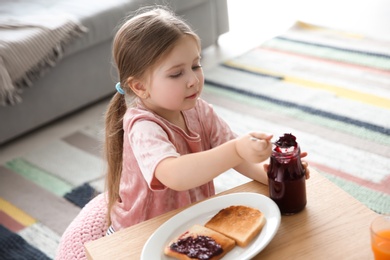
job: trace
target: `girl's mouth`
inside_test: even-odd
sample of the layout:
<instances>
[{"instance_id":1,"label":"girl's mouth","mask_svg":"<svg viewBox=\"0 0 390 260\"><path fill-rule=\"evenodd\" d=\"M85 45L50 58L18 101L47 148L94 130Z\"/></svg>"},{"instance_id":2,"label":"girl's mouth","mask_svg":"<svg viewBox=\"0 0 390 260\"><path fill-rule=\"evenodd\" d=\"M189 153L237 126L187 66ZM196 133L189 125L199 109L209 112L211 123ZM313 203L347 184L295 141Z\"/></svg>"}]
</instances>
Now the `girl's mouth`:
<instances>
[{"instance_id":1,"label":"girl's mouth","mask_svg":"<svg viewBox=\"0 0 390 260\"><path fill-rule=\"evenodd\" d=\"M196 93L190 96L187 96L186 99L195 99L197 97L198 93Z\"/></svg>"}]
</instances>

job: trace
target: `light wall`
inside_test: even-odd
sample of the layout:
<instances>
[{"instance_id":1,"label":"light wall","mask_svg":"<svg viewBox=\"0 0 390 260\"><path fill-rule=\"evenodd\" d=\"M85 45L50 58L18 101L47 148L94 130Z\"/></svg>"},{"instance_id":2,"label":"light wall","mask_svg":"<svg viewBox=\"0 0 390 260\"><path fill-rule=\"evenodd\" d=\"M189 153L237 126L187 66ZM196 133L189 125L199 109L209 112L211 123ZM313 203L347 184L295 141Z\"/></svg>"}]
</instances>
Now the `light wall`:
<instances>
[{"instance_id":1,"label":"light wall","mask_svg":"<svg viewBox=\"0 0 390 260\"><path fill-rule=\"evenodd\" d=\"M259 40L263 40L274 36L286 30L297 20L299 20L321 25L347 30L358 33L390 39L390 0L238 0L228 0L228 5L230 18L230 30L236 37L251 38Z\"/></svg>"}]
</instances>

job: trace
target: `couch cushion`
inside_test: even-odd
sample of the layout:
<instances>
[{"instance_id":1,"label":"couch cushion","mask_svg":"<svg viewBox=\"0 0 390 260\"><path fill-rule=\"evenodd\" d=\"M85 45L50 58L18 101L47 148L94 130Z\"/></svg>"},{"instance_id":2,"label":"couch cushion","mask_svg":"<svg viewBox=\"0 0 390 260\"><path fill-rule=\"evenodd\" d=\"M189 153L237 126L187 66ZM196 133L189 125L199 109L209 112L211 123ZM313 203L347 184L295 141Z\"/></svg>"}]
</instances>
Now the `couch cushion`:
<instances>
[{"instance_id":1,"label":"couch cushion","mask_svg":"<svg viewBox=\"0 0 390 260\"><path fill-rule=\"evenodd\" d=\"M179 13L180 13L184 12L201 4L205 2L207 2L210 0L193 0L189 1L177 0L168 0L170 1L164 0L157 0L153 2L157 4L163 5L168 3L168 6L173 10Z\"/></svg>"},{"instance_id":2,"label":"couch cushion","mask_svg":"<svg viewBox=\"0 0 390 260\"><path fill-rule=\"evenodd\" d=\"M35 15L39 16L47 14L70 15L82 23L88 30L86 34L75 41L66 48L67 55L87 48L104 41L112 39L115 33L115 29L120 21L131 11L135 10L143 3L148 1L116 0L55 0L57 1L49 0L21 0L17 1L11 0L2 0L0 7L0 16L23 16L27 14L31 16Z\"/></svg>"},{"instance_id":3,"label":"couch cushion","mask_svg":"<svg viewBox=\"0 0 390 260\"><path fill-rule=\"evenodd\" d=\"M0 16L10 15L15 16L31 15L57 14L61 15L66 14L70 15L81 22L88 30L88 33L76 40L65 48L66 55L69 55L105 41L111 40L114 35L119 24L128 16L140 7L153 4L162 4L166 3L178 12L191 8L208 0L202 0L180 1L176 0L172 1L162 0L157 1L149 0L67 0L21 0L17 1L11 0L1 0L0 9Z\"/></svg>"}]
</instances>

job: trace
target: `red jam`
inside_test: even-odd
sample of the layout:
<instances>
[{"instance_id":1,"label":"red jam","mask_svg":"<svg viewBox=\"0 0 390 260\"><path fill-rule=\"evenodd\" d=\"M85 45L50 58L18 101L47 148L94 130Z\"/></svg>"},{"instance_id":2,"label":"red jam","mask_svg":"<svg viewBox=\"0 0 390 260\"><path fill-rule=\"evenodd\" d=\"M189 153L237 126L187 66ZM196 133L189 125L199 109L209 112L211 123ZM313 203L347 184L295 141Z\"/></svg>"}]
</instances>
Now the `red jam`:
<instances>
[{"instance_id":1,"label":"red jam","mask_svg":"<svg viewBox=\"0 0 390 260\"><path fill-rule=\"evenodd\" d=\"M300 148L295 137L291 134L284 134L275 144L276 146L273 150L268 171L268 175L270 198L273 199L278 206L282 214L287 215L293 214L298 212L305 208L306 204L306 191L305 178L306 180L305 172L300 159Z\"/></svg>"},{"instance_id":2,"label":"red jam","mask_svg":"<svg viewBox=\"0 0 390 260\"><path fill-rule=\"evenodd\" d=\"M210 237L206 236L199 236L195 237L189 236L179 240L171 245L170 246L171 250L175 251L179 253L184 254L191 258L205 260L210 259L214 256L221 254L223 251L222 247L215 240Z\"/></svg>"},{"instance_id":3,"label":"red jam","mask_svg":"<svg viewBox=\"0 0 390 260\"><path fill-rule=\"evenodd\" d=\"M281 137L275 142L276 146L274 150L274 151L279 152L285 152L283 150L284 150L289 148L291 147L296 148L297 146L296 137L290 133L291 134L283 134L285 135ZM284 148L282 151L282 149L280 148Z\"/></svg>"}]
</instances>

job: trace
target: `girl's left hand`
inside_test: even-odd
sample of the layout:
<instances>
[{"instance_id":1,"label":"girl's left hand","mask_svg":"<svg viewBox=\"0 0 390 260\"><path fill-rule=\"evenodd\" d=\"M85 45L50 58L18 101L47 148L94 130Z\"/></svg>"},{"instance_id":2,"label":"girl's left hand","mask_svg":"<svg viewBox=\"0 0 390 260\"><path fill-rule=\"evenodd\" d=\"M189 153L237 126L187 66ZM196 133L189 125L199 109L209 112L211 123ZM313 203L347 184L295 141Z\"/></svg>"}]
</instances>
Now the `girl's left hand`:
<instances>
[{"instance_id":1,"label":"girl's left hand","mask_svg":"<svg viewBox=\"0 0 390 260\"><path fill-rule=\"evenodd\" d=\"M302 162L302 166L303 166L305 171L306 179L309 179L310 177L310 170L308 166L308 163L307 162L303 160ZM300 155L301 158L303 158L307 156L307 152L302 152Z\"/></svg>"}]
</instances>

